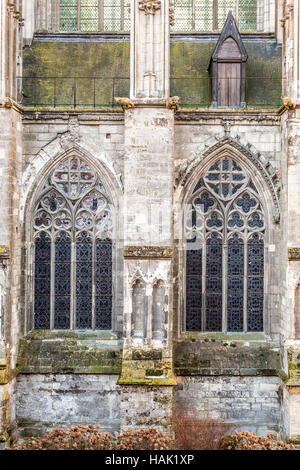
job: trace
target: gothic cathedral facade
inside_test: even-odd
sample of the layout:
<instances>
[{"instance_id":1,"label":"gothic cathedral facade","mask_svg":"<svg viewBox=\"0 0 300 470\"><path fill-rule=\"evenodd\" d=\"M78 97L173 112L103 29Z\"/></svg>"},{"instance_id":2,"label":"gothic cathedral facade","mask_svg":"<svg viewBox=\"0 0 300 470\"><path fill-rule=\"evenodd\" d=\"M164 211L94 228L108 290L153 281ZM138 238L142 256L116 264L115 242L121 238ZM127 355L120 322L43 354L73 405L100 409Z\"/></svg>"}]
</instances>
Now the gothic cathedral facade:
<instances>
[{"instance_id":1,"label":"gothic cathedral facade","mask_svg":"<svg viewBox=\"0 0 300 470\"><path fill-rule=\"evenodd\" d=\"M259 434L277 430L285 440L300 441L300 3L295 0L0 0L0 197L2 209L0 221L0 447L13 440L41 434L54 427L66 427L76 424L98 424L107 431L153 426L167 430L172 409L184 408Z\"/></svg>"}]
</instances>

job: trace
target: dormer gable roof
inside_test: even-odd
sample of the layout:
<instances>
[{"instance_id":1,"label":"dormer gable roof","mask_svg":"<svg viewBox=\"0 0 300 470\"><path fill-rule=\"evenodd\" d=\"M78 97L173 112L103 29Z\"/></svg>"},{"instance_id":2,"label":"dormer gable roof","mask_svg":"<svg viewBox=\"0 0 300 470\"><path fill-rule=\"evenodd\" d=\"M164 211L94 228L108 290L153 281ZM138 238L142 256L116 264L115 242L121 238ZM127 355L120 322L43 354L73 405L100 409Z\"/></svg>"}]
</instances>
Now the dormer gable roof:
<instances>
[{"instance_id":1,"label":"dormer gable roof","mask_svg":"<svg viewBox=\"0 0 300 470\"><path fill-rule=\"evenodd\" d=\"M241 57L241 61L246 62L248 58L247 52L243 43L237 26L235 20L231 11L229 11L227 18L213 53L211 59L213 61L217 61L219 57L220 50L223 44L228 38L232 38L236 43L240 51Z\"/></svg>"}]
</instances>

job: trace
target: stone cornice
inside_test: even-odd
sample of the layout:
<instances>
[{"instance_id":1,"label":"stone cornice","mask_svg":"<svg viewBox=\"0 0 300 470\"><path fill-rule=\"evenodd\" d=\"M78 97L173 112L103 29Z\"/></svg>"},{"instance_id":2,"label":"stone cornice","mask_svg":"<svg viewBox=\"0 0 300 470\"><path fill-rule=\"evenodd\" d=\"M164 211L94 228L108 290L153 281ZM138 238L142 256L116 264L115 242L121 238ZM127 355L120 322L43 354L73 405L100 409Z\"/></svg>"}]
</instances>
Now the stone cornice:
<instances>
[{"instance_id":1,"label":"stone cornice","mask_svg":"<svg viewBox=\"0 0 300 470\"><path fill-rule=\"evenodd\" d=\"M288 247L288 259L291 260L300 260L300 247Z\"/></svg>"},{"instance_id":2,"label":"stone cornice","mask_svg":"<svg viewBox=\"0 0 300 470\"><path fill-rule=\"evenodd\" d=\"M9 248L7 245L0 245L0 259L8 259L10 257Z\"/></svg>"},{"instance_id":3,"label":"stone cornice","mask_svg":"<svg viewBox=\"0 0 300 470\"><path fill-rule=\"evenodd\" d=\"M173 252L172 247L162 246L124 246L124 258L137 258L142 259L140 258L153 259L171 259Z\"/></svg>"}]
</instances>

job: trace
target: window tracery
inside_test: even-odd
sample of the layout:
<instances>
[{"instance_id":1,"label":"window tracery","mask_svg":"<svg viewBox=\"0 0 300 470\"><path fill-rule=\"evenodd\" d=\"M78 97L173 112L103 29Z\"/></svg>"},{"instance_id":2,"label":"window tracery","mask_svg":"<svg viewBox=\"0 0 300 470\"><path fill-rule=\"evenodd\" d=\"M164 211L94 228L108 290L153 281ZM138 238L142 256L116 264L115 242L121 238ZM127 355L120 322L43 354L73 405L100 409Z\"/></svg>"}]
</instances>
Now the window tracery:
<instances>
[{"instance_id":1,"label":"window tracery","mask_svg":"<svg viewBox=\"0 0 300 470\"><path fill-rule=\"evenodd\" d=\"M57 166L44 186L36 206L33 221L33 234L35 247L34 278L34 310L35 316L34 325L36 329L111 329L112 297L112 254L113 216L109 197L95 171L78 156L71 156Z\"/></svg>"},{"instance_id":2,"label":"window tracery","mask_svg":"<svg viewBox=\"0 0 300 470\"><path fill-rule=\"evenodd\" d=\"M257 189L248 173L233 159L227 156L219 159L203 174L196 185L190 200L188 215L185 222L186 244L186 329L192 331L230 331L234 332L253 331L263 331L264 267L264 246L265 230L264 213Z\"/></svg>"}]
</instances>

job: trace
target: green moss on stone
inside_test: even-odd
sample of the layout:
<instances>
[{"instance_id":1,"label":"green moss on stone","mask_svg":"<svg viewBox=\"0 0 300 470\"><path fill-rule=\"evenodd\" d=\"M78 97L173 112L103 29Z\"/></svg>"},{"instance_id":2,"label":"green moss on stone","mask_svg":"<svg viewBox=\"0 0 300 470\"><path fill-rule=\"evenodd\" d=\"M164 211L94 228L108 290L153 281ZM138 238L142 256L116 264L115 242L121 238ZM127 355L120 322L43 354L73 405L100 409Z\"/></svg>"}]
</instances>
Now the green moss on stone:
<instances>
[{"instance_id":1,"label":"green moss on stone","mask_svg":"<svg viewBox=\"0 0 300 470\"><path fill-rule=\"evenodd\" d=\"M118 344L115 336L108 332L102 335L94 332L80 333L76 332L34 331L20 341L17 364L18 370L22 373L58 373L119 374L121 370L121 366L122 350Z\"/></svg>"},{"instance_id":2,"label":"green moss on stone","mask_svg":"<svg viewBox=\"0 0 300 470\"><path fill-rule=\"evenodd\" d=\"M92 108L118 108L114 98L118 96L129 96L129 71L130 61L129 54L130 46L129 41L82 42L78 41L71 42L47 41L35 39L30 47L25 47L23 57L23 105L43 107L69 107L75 104L77 108L87 109ZM216 44L216 40L207 38L200 40L171 40L170 55L170 83L171 95L179 95L181 108L209 108L211 104L211 81L208 69L211 56ZM260 40L251 40L245 39L244 43L248 53L246 91L248 108L276 108L282 105L281 73L282 50L275 40L270 39Z\"/></svg>"},{"instance_id":3,"label":"green moss on stone","mask_svg":"<svg viewBox=\"0 0 300 470\"><path fill-rule=\"evenodd\" d=\"M300 364L298 351L292 348L288 351L288 375L285 381L285 384L289 386L300 386Z\"/></svg>"},{"instance_id":4,"label":"green moss on stone","mask_svg":"<svg viewBox=\"0 0 300 470\"><path fill-rule=\"evenodd\" d=\"M203 39L203 40L192 41L176 40L171 41L170 62L171 60L171 95L176 95L180 96L180 108L202 107L207 108L211 106L211 82L210 75L208 70L211 56L216 44L216 40ZM282 94L281 73L282 61L282 48L275 41L270 39L257 41L249 40L244 39L244 44L248 53L247 69L246 76L246 95L247 107L252 108L276 108L281 106L282 102L281 98Z\"/></svg>"},{"instance_id":5,"label":"green moss on stone","mask_svg":"<svg viewBox=\"0 0 300 470\"><path fill-rule=\"evenodd\" d=\"M23 62L23 74L25 78L23 82L23 90L24 96L22 104L26 106L34 105L45 106L63 106L72 105L76 102L77 106L88 107L117 106L114 100L115 96L129 96L129 67L130 63L129 54L129 41L85 42L66 42L34 40L31 46L24 49Z\"/></svg>"},{"instance_id":6,"label":"green moss on stone","mask_svg":"<svg viewBox=\"0 0 300 470\"><path fill-rule=\"evenodd\" d=\"M162 376L163 374L163 370L153 369L146 369L145 374L147 377L158 376Z\"/></svg>"},{"instance_id":7,"label":"green moss on stone","mask_svg":"<svg viewBox=\"0 0 300 470\"><path fill-rule=\"evenodd\" d=\"M243 341L240 335L240 340L233 343L223 342L222 337L216 338L214 343L210 342L205 342L204 338L200 336L198 340L192 343L187 337L173 342L173 349L174 371L177 375L242 375L249 376L254 375L273 376L277 376L282 368L281 365L279 348L276 348L265 339L265 341L257 342Z\"/></svg>"}]
</instances>

